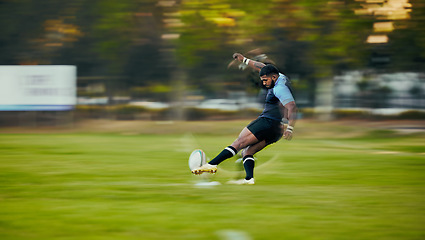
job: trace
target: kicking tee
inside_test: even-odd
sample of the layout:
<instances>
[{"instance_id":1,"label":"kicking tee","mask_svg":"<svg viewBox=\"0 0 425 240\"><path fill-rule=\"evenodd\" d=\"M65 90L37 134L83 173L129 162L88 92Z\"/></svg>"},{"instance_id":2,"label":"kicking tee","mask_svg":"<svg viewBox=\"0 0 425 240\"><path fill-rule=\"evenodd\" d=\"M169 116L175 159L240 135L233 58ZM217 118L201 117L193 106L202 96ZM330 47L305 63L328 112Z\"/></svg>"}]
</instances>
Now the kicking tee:
<instances>
[{"instance_id":1,"label":"kicking tee","mask_svg":"<svg viewBox=\"0 0 425 240\"><path fill-rule=\"evenodd\" d=\"M275 86L271 89L268 90L265 101L264 109L260 116L261 117L269 118L274 120L281 121L283 117L283 113L281 110L279 105L282 104L283 106L290 102L294 100L290 87L290 83L287 77L279 72L279 76L275 83Z\"/></svg>"}]
</instances>

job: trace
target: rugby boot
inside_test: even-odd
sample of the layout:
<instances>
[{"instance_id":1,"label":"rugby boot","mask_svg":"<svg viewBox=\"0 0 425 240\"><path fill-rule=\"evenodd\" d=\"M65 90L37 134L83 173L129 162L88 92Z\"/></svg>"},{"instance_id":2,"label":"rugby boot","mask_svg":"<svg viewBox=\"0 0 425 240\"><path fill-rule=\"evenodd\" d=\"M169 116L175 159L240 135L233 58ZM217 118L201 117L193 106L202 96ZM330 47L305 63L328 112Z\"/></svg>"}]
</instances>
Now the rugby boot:
<instances>
[{"instance_id":1,"label":"rugby boot","mask_svg":"<svg viewBox=\"0 0 425 240\"><path fill-rule=\"evenodd\" d=\"M212 165L208 163L205 164L200 167L193 170L192 171L193 174L197 175L201 174L205 172L214 173L216 173L217 169L217 165Z\"/></svg>"}]
</instances>

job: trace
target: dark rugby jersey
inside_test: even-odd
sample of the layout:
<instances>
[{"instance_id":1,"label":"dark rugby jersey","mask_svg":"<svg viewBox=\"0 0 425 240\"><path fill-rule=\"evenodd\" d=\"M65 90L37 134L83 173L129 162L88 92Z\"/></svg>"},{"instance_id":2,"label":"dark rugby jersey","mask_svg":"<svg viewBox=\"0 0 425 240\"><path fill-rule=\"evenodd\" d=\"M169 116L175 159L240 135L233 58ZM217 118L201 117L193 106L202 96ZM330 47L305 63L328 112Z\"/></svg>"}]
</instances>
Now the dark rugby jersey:
<instances>
[{"instance_id":1,"label":"dark rugby jersey","mask_svg":"<svg viewBox=\"0 0 425 240\"><path fill-rule=\"evenodd\" d=\"M264 109L260 116L261 117L269 118L274 120L281 121L283 117L283 113L280 108L279 104L281 103L283 106L290 102L294 100L291 90L289 86L289 81L285 75L279 73L279 77L276 82L274 87L268 90L265 101Z\"/></svg>"}]
</instances>

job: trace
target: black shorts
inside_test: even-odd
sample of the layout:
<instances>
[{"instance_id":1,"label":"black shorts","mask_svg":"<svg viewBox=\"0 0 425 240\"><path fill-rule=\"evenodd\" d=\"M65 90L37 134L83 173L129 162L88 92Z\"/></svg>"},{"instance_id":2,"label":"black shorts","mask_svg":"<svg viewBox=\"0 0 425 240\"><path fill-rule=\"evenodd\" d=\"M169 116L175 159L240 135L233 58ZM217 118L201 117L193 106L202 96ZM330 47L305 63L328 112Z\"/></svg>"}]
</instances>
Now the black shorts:
<instances>
[{"instance_id":1,"label":"black shorts","mask_svg":"<svg viewBox=\"0 0 425 240\"><path fill-rule=\"evenodd\" d=\"M280 121L273 120L268 118L260 117L250 123L247 127L254 135L259 141L261 141L265 140L267 145L276 142L283 136L282 125Z\"/></svg>"}]
</instances>

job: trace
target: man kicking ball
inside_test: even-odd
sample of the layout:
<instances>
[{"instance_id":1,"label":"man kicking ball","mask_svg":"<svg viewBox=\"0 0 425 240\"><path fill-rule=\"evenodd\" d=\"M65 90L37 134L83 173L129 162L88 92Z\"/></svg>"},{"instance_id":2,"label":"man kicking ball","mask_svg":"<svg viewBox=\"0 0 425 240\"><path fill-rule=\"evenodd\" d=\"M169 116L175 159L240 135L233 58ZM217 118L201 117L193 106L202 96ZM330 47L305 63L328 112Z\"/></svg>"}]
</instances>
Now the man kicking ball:
<instances>
[{"instance_id":1,"label":"man kicking ball","mask_svg":"<svg viewBox=\"0 0 425 240\"><path fill-rule=\"evenodd\" d=\"M253 173L254 171L255 161L253 155L261 150L268 145L277 142L283 136L286 140L291 140L296 119L297 108L292 94L288 78L284 75L274 66L270 64L266 65L263 63L246 58L241 53L234 53L233 58L245 64L259 72L260 80L268 90L265 101L264 109L260 116L243 129L237 139L231 145L227 147L209 162L196 169L192 170L192 174L201 174L205 172L214 173L217 171L217 165L227 159L232 157L242 150L243 163L246 174L245 179L230 181L231 184L255 184ZM288 119L288 126L284 130L283 119Z\"/></svg>"}]
</instances>

